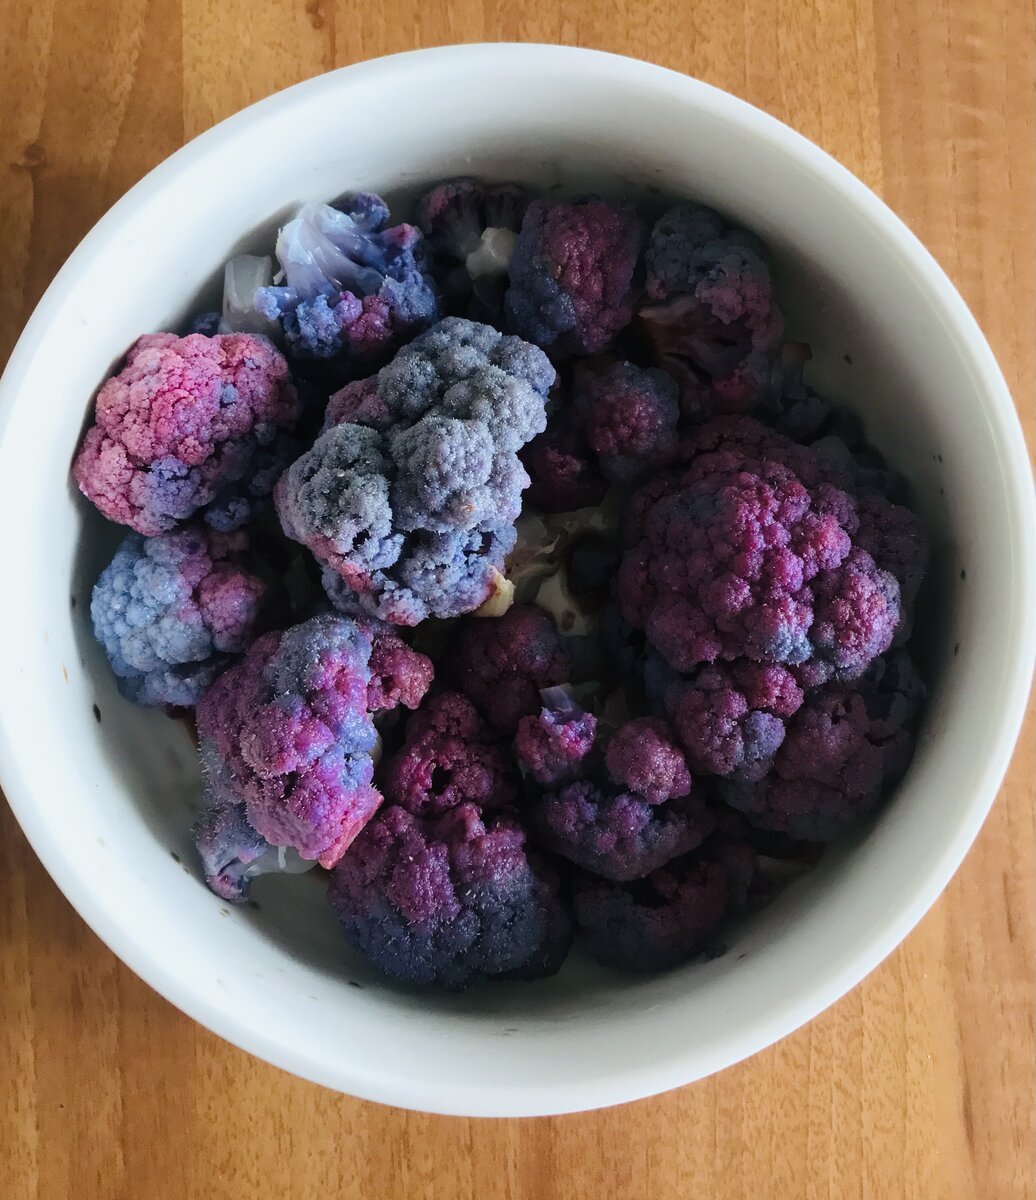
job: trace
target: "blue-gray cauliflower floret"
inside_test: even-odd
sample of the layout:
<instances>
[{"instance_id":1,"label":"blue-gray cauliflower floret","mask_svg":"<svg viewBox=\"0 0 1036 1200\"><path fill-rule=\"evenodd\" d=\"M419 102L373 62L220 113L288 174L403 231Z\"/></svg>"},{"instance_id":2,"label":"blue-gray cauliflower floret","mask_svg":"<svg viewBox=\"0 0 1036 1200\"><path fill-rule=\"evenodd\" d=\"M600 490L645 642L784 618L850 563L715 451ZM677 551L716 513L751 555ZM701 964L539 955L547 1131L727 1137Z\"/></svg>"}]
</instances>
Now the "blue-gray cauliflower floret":
<instances>
[{"instance_id":1,"label":"blue-gray cauliflower floret","mask_svg":"<svg viewBox=\"0 0 1036 1200\"><path fill-rule=\"evenodd\" d=\"M518 450L546 427L545 398L556 373L539 348L475 322L449 317L403 348L376 376L347 385L330 399L323 435L281 477L275 498L285 533L309 547L324 568L325 589L341 611L366 613L396 624L413 625L429 616L456 616L478 607L489 595L515 540L514 523L521 511L521 492L530 482L517 457Z\"/></svg>"}]
</instances>

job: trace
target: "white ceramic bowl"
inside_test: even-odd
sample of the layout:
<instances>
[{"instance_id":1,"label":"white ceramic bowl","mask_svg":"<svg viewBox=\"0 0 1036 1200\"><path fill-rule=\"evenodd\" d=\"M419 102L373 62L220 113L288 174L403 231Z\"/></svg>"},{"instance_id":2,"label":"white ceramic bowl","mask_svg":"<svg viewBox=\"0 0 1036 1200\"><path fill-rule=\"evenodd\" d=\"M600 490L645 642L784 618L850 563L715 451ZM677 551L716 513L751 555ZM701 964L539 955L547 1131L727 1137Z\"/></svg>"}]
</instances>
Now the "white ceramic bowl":
<instances>
[{"instance_id":1,"label":"white ceramic bowl","mask_svg":"<svg viewBox=\"0 0 1036 1200\"><path fill-rule=\"evenodd\" d=\"M472 1115L542 1114L614 1104L695 1080L761 1049L828 1007L893 949L935 900L975 837L1009 762L1027 696L1036 630L1033 497L1028 464L1011 399L987 344L956 291L920 243L870 191L811 143L732 96L658 67L597 53L556 47L488 45L444 48L372 61L306 82L249 108L197 139L147 176L86 237L38 306L9 363L0 394L0 561L6 564L0 596L0 776L10 802L42 862L87 922L134 970L176 1005L230 1041L294 1073L359 1096L425 1110ZM912 769L877 822L737 932L724 958L643 980L614 976L576 958L553 981L485 987L459 998L395 989L346 954L314 877L260 880L255 892L262 907L230 910L200 884L187 831L199 782L191 742L181 725L123 703L87 628L91 583L118 537L75 494L67 470L95 389L139 333L168 327L214 286L220 264L237 250L254 247L299 202L358 188L401 191L433 178L469 171L551 185L691 196L717 206L763 235L775 256L791 332L814 344L813 379L858 406L873 439L910 478L937 550L921 626L932 692Z\"/></svg>"}]
</instances>

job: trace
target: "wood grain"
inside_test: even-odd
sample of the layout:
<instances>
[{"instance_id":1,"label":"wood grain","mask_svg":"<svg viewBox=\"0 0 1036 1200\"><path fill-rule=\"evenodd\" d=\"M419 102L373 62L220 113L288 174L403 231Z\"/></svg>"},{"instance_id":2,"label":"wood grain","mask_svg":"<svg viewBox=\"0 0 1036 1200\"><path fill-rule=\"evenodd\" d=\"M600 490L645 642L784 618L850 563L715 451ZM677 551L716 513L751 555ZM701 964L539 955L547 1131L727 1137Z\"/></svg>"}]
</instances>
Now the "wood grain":
<instances>
[{"instance_id":1,"label":"wood grain","mask_svg":"<svg viewBox=\"0 0 1036 1200\"><path fill-rule=\"evenodd\" d=\"M898 952L842 1002L798 1034L724 1074L662 1098L608 1112L550 1120L476 1122L415 1115L349 1100L292 1079L218 1041L153 994L89 933L45 875L5 808L0 813L0 1196L7 1200L129 1200L245 1194L422 1200L683 1197L716 1200L1020 1200L1033 1195L1034 742L1030 721L1001 797L966 863L938 905ZM516 40L561 41L635 54L700 77L753 101L815 139L888 199L949 270L992 340L1032 435L1036 311L1033 11L1028 0L731 0L719 5L671 0L526 0L399 0L395 5L306 0L0 0L0 222L7 252L0 278L0 351L5 357L32 305L82 234L130 184L185 140L252 100L321 70L396 50L455 41Z\"/></svg>"}]
</instances>

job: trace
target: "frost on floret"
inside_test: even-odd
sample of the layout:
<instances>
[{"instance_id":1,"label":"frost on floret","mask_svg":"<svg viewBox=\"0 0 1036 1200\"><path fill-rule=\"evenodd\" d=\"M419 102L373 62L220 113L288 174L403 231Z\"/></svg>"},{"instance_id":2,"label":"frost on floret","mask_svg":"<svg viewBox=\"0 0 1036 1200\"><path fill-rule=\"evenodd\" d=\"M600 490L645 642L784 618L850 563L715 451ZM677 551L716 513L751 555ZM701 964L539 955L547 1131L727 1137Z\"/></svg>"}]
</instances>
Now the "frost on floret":
<instances>
[{"instance_id":1,"label":"frost on floret","mask_svg":"<svg viewBox=\"0 0 1036 1200\"><path fill-rule=\"evenodd\" d=\"M709 936L726 912L729 895L726 874L720 863L684 858L659 869L646 878L630 883L617 883L584 875L577 880L574 892L574 911L578 929L596 958L604 965L632 972L651 972L673 967L705 951Z\"/></svg>"},{"instance_id":2,"label":"frost on floret","mask_svg":"<svg viewBox=\"0 0 1036 1200\"><path fill-rule=\"evenodd\" d=\"M528 206L510 263L508 291L505 296L505 315L511 329L557 356L594 354L606 349L631 320L634 278L647 231L631 206L586 198L571 202L536 200Z\"/></svg>"},{"instance_id":3,"label":"frost on floret","mask_svg":"<svg viewBox=\"0 0 1036 1200\"><path fill-rule=\"evenodd\" d=\"M404 347L375 378L352 383L331 398L328 429L283 475L276 490L276 504L286 534L308 546L324 567L325 584L333 603L343 611L363 611L394 624L413 625L429 616L455 616L475 609L487 599L515 541L514 523L521 511L521 492L529 481L516 452L545 426L545 397L555 375L546 357L535 347L484 325L449 317Z\"/></svg>"},{"instance_id":4,"label":"frost on floret","mask_svg":"<svg viewBox=\"0 0 1036 1200\"><path fill-rule=\"evenodd\" d=\"M789 723L771 770L757 781L724 781L720 786L721 799L746 814L754 825L811 841L829 841L875 807L905 772L913 752L915 720L925 696L925 688L906 652L898 651L876 661L864 677L852 685L830 684L808 695Z\"/></svg>"},{"instance_id":5,"label":"frost on floret","mask_svg":"<svg viewBox=\"0 0 1036 1200\"><path fill-rule=\"evenodd\" d=\"M785 721L802 705L803 693L792 673L784 666L758 664L747 659L706 665L687 678L678 677L664 691L665 708L687 756L691 769L697 773L736 777L743 779L757 778L768 769L785 736Z\"/></svg>"},{"instance_id":6,"label":"frost on floret","mask_svg":"<svg viewBox=\"0 0 1036 1200\"><path fill-rule=\"evenodd\" d=\"M259 286L254 294L254 307L261 316L281 324L290 355L302 360L331 360L340 377L376 366L407 340L439 318L438 303L431 277L427 273L426 252L420 230L408 224L388 226L389 212L381 198L367 193L341 200L341 208L317 203L306 204L280 231L275 250L280 269L277 286Z\"/></svg>"},{"instance_id":7,"label":"frost on floret","mask_svg":"<svg viewBox=\"0 0 1036 1200\"><path fill-rule=\"evenodd\" d=\"M783 319L774 297L770 274L760 242L749 232L729 225L716 213L702 206L680 205L668 211L654 226L645 256L647 304L637 312L636 332L656 363L679 380L687 415L698 418L717 412L745 412L767 395L781 346Z\"/></svg>"},{"instance_id":8,"label":"frost on floret","mask_svg":"<svg viewBox=\"0 0 1036 1200\"><path fill-rule=\"evenodd\" d=\"M249 826L272 847L292 848L304 859L329 867L335 864L382 801L372 782L377 734L368 709L372 641L366 629L346 618L325 614L283 631L260 636L243 659L219 676L199 702L197 716L202 764L206 775L205 812L198 829L207 828L217 810L241 808Z\"/></svg>"},{"instance_id":9,"label":"frost on floret","mask_svg":"<svg viewBox=\"0 0 1036 1200\"><path fill-rule=\"evenodd\" d=\"M529 196L525 188L513 183L487 183L474 178L464 177L439 183L426 192L419 201L417 222L435 256L437 275L450 311L476 319L500 323L507 272Z\"/></svg>"},{"instance_id":10,"label":"frost on floret","mask_svg":"<svg viewBox=\"0 0 1036 1200\"><path fill-rule=\"evenodd\" d=\"M516 605L501 617L469 620L463 623L445 658L444 666L457 689L467 696L494 728L507 735L513 735L521 718L539 712L541 705L540 690L567 682L570 670L570 658L551 618L535 607Z\"/></svg>"},{"instance_id":11,"label":"frost on floret","mask_svg":"<svg viewBox=\"0 0 1036 1200\"><path fill-rule=\"evenodd\" d=\"M673 378L661 370L639 367L627 362L616 362L602 368L576 372L571 400L584 430L587 444L597 457L602 472L610 480L627 484L651 469L667 466L675 458L677 443L676 429L679 418L679 390Z\"/></svg>"},{"instance_id":12,"label":"frost on floret","mask_svg":"<svg viewBox=\"0 0 1036 1200\"><path fill-rule=\"evenodd\" d=\"M192 708L221 670L248 647L261 627L267 587L247 566L247 541L243 534L223 535L195 526L149 539L130 532L92 589L91 614L95 636L103 648L124 695L138 704Z\"/></svg>"},{"instance_id":13,"label":"frost on floret","mask_svg":"<svg viewBox=\"0 0 1036 1200\"><path fill-rule=\"evenodd\" d=\"M169 531L215 499L225 487L247 478L259 452L275 443L279 431L292 429L299 415L298 398L283 357L266 338L245 334L178 337L170 332L141 336L129 352L125 366L102 386L95 403L95 424L89 429L73 465L73 475L81 490L107 517L149 536Z\"/></svg>"},{"instance_id":14,"label":"frost on floret","mask_svg":"<svg viewBox=\"0 0 1036 1200\"><path fill-rule=\"evenodd\" d=\"M854 497L827 482L817 456L748 418L715 418L682 448L687 465L667 477L651 480L626 508L627 547L619 573L619 597L624 619L644 630L650 643L675 670L687 673L707 662L739 658L803 669L812 685L828 678L855 679L890 646L902 616L899 583L857 541L862 518Z\"/></svg>"},{"instance_id":15,"label":"frost on floret","mask_svg":"<svg viewBox=\"0 0 1036 1200\"><path fill-rule=\"evenodd\" d=\"M538 719L527 717L519 724L516 748L520 760L545 789L530 808L531 821L544 845L562 857L607 879L622 880L641 878L670 860L696 848L712 830L713 818L701 801L690 797L692 782L683 755L664 721L643 717L626 722L609 736L596 723L580 722L580 709L566 696L558 697L559 688L544 692L544 707Z\"/></svg>"},{"instance_id":16,"label":"frost on floret","mask_svg":"<svg viewBox=\"0 0 1036 1200\"><path fill-rule=\"evenodd\" d=\"M432 983L458 991L486 978L532 979L556 973L566 955L572 937L571 918L560 896L560 883L554 868L528 850L524 829L507 813L482 813L476 805L464 803L437 817L422 818L396 806L386 807L366 828L334 871L328 897L350 943L389 977L416 983Z\"/></svg>"},{"instance_id":17,"label":"frost on floret","mask_svg":"<svg viewBox=\"0 0 1036 1200\"><path fill-rule=\"evenodd\" d=\"M379 768L378 779L387 802L422 816L437 815L466 802L488 809L510 806L517 797L517 776L513 760L464 695L444 691L431 697L408 719L403 747Z\"/></svg>"}]
</instances>

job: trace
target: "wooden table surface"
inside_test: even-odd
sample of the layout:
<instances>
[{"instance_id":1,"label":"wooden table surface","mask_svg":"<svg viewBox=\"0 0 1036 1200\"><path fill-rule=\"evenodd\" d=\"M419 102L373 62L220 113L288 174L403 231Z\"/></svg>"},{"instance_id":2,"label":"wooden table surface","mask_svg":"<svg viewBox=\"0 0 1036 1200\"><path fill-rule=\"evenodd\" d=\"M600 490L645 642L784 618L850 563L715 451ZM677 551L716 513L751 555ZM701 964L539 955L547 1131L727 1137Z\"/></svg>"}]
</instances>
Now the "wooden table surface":
<instances>
[{"instance_id":1,"label":"wooden table surface","mask_svg":"<svg viewBox=\"0 0 1036 1200\"><path fill-rule=\"evenodd\" d=\"M132 1200L241 1195L424 1200L593 1198L1012 1200L1033 1197L1034 754L1031 720L1006 786L966 863L933 911L882 968L811 1025L741 1066L662 1098L592 1115L485 1123L410 1114L344 1098L290 1077L220 1042L149 990L88 931L41 869L4 805L0 805L0 1199ZM516 40L563 42L629 53L696 75L759 105L817 141L887 199L940 259L983 324L1033 433L1034 338L1034 23L1030 0L569 0L531 0L511 8L497 0L399 0L360 6L338 0L0 0L0 223L6 251L0 278L0 348L5 358L21 325L63 259L102 212L153 165L212 123L262 96L320 71L388 52L455 41Z\"/></svg>"}]
</instances>

